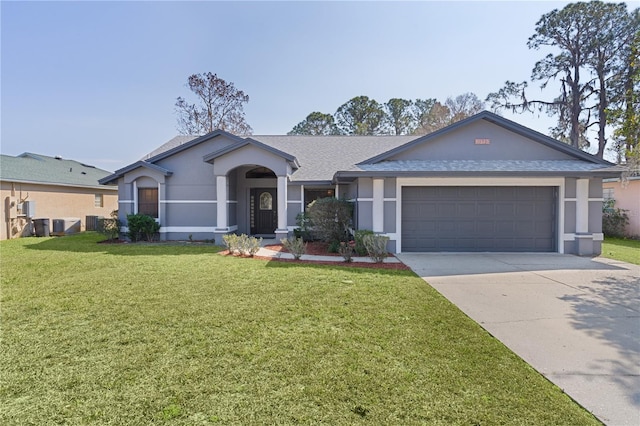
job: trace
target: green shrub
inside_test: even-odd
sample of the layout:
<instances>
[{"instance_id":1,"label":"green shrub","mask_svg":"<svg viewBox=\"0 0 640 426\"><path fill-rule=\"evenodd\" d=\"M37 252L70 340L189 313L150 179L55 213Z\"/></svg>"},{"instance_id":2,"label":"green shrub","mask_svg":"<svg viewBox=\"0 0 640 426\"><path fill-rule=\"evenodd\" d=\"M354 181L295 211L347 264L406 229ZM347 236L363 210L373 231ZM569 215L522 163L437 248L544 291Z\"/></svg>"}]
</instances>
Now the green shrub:
<instances>
[{"instance_id":1,"label":"green shrub","mask_svg":"<svg viewBox=\"0 0 640 426\"><path fill-rule=\"evenodd\" d=\"M360 256L364 256L368 254L367 250L363 242L363 237L366 235L374 235L374 232L371 230L364 229L360 230L356 230L354 238L355 244L355 249L356 253Z\"/></svg>"},{"instance_id":2,"label":"green shrub","mask_svg":"<svg viewBox=\"0 0 640 426\"><path fill-rule=\"evenodd\" d=\"M306 251L306 244L302 238L298 237L293 237L295 238L281 239L281 242L285 249L293 255L295 260L299 260Z\"/></svg>"},{"instance_id":3,"label":"green shrub","mask_svg":"<svg viewBox=\"0 0 640 426\"><path fill-rule=\"evenodd\" d=\"M110 218L102 218L98 220L98 232L105 236L109 240L115 240L119 238L120 234L121 222L118 218L118 209L111 212Z\"/></svg>"},{"instance_id":4,"label":"green shrub","mask_svg":"<svg viewBox=\"0 0 640 426\"><path fill-rule=\"evenodd\" d=\"M308 215L314 236L325 242L335 242L348 241L349 232L352 222L353 207L351 203L345 200L341 200L331 197L318 199L309 204Z\"/></svg>"},{"instance_id":5,"label":"green shrub","mask_svg":"<svg viewBox=\"0 0 640 426\"><path fill-rule=\"evenodd\" d=\"M328 245L327 251L330 253L338 253L340 248L340 242L338 241L331 241Z\"/></svg>"},{"instance_id":6,"label":"green shrub","mask_svg":"<svg viewBox=\"0 0 640 426\"><path fill-rule=\"evenodd\" d=\"M628 225L629 221L627 210L621 209L615 207L615 200L607 200L603 205L603 214L602 218L603 222L602 225L604 234L609 237L625 237L626 227Z\"/></svg>"},{"instance_id":7,"label":"green shrub","mask_svg":"<svg viewBox=\"0 0 640 426\"><path fill-rule=\"evenodd\" d=\"M305 241L312 241L313 239L312 231L310 227L310 220L309 215L305 212L301 212L296 216L296 220L297 228L293 232L295 238L301 238Z\"/></svg>"},{"instance_id":8,"label":"green shrub","mask_svg":"<svg viewBox=\"0 0 640 426\"><path fill-rule=\"evenodd\" d=\"M369 256L374 262L379 263L383 262L388 253L386 247L390 237L379 235L364 235L363 238L363 243L367 251Z\"/></svg>"},{"instance_id":9,"label":"green shrub","mask_svg":"<svg viewBox=\"0 0 640 426\"><path fill-rule=\"evenodd\" d=\"M134 242L143 240L150 241L154 241L157 233L159 232L160 226L152 216L141 214L131 214L127 215L128 237Z\"/></svg>"}]
</instances>

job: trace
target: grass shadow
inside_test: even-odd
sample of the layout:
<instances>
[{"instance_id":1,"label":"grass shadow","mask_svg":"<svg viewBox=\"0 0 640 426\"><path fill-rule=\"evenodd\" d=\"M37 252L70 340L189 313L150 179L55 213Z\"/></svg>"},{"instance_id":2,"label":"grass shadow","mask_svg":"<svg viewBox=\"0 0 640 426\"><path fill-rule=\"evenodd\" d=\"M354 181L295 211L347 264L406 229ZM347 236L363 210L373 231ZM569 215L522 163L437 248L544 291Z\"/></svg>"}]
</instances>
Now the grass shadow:
<instances>
[{"instance_id":1,"label":"grass shadow","mask_svg":"<svg viewBox=\"0 0 640 426\"><path fill-rule=\"evenodd\" d=\"M272 259L274 260L266 260L268 268L278 268L282 269L297 268L333 269L340 269L352 273L373 273L384 276L400 276L415 277L416 275L413 271L406 269L390 269L362 266L362 267L344 262L333 262L332 264L308 262L286 261L278 260Z\"/></svg>"},{"instance_id":2,"label":"grass shadow","mask_svg":"<svg viewBox=\"0 0 640 426\"><path fill-rule=\"evenodd\" d=\"M101 235L90 232L73 235L58 237L25 239L24 248L28 250L53 251L83 253L97 253L121 256L162 255L197 255L205 253L218 253L224 248L211 244L182 242L182 243L173 242L133 243L104 243Z\"/></svg>"}]
</instances>

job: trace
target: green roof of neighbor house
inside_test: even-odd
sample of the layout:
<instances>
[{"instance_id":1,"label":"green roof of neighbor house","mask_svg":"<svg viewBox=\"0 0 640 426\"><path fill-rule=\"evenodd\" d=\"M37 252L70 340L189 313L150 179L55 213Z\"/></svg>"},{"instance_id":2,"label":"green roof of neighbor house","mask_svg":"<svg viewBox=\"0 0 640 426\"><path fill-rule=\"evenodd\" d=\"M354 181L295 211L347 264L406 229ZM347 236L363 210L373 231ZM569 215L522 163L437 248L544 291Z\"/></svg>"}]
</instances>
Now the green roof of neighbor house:
<instances>
[{"instance_id":1,"label":"green roof of neighbor house","mask_svg":"<svg viewBox=\"0 0 640 426\"><path fill-rule=\"evenodd\" d=\"M117 190L117 187L100 185L98 180L111 174L111 172L72 160L31 153L23 153L18 156L0 155L0 181L79 187L86 187Z\"/></svg>"}]
</instances>

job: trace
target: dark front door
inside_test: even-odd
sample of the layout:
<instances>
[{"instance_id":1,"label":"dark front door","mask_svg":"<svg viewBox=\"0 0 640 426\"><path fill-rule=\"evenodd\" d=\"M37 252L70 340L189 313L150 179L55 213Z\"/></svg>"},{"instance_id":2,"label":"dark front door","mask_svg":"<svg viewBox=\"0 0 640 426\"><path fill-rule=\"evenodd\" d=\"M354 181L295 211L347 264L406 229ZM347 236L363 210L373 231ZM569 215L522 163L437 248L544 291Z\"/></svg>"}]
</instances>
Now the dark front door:
<instances>
[{"instance_id":1,"label":"dark front door","mask_svg":"<svg viewBox=\"0 0 640 426\"><path fill-rule=\"evenodd\" d=\"M274 188L255 188L251 190L251 234L274 234L277 227L277 190Z\"/></svg>"}]
</instances>

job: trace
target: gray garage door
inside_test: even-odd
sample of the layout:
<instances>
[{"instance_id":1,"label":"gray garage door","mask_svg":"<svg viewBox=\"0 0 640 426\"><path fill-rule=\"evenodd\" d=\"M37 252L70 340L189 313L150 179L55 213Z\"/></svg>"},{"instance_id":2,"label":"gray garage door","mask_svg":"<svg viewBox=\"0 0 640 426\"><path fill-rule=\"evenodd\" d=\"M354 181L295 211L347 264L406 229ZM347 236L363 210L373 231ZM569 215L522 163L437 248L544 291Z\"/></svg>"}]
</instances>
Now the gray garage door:
<instances>
[{"instance_id":1,"label":"gray garage door","mask_svg":"<svg viewBox=\"0 0 640 426\"><path fill-rule=\"evenodd\" d=\"M555 187L404 187L402 191L402 252L460 251L481 252L555 252Z\"/></svg>"}]
</instances>

